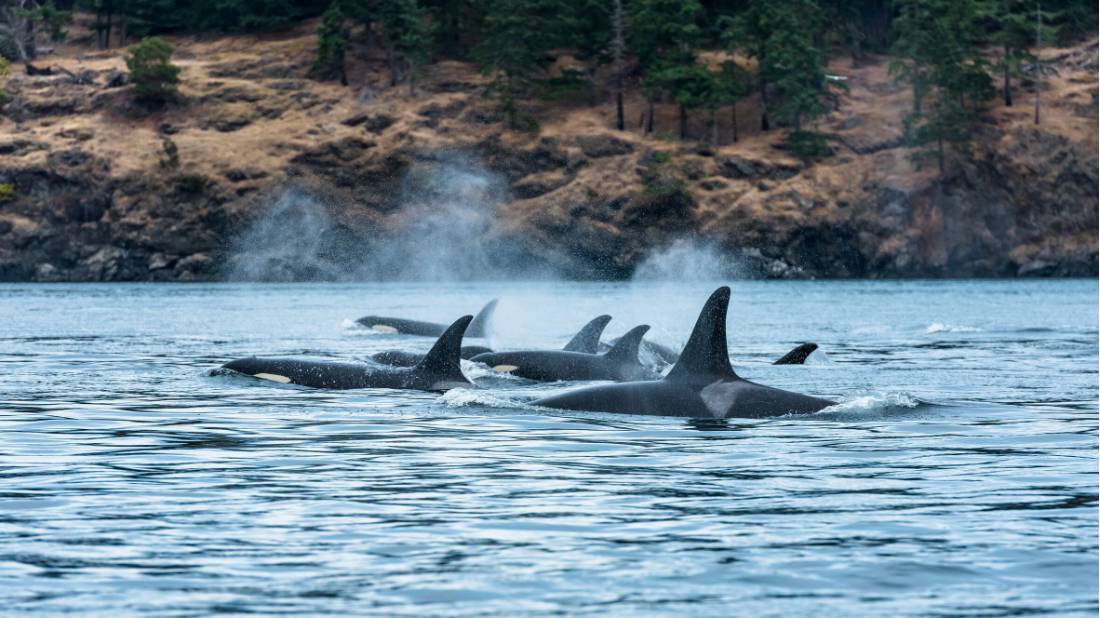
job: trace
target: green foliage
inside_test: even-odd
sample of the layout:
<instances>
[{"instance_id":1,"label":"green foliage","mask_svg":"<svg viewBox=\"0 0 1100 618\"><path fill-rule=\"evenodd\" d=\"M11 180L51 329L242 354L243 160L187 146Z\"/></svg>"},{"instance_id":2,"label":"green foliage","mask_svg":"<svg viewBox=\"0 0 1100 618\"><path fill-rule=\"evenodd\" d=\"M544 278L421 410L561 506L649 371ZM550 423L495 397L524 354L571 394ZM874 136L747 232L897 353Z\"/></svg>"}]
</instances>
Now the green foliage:
<instances>
[{"instance_id":1,"label":"green foliage","mask_svg":"<svg viewBox=\"0 0 1100 618\"><path fill-rule=\"evenodd\" d=\"M824 51L815 45L814 36L822 27L820 10L815 0L792 0L779 4L771 0L751 0L747 9L729 29L729 38L748 55L757 59L761 98L766 111L775 113L796 131L800 131L805 120L816 118L825 112L824 100L829 84L824 77ZM774 86L776 97L768 98L768 86ZM766 116L762 122L763 128L767 128L768 121Z\"/></svg>"},{"instance_id":2,"label":"green foliage","mask_svg":"<svg viewBox=\"0 0 1100 618\"><path fill-rule=\"evenodd\" d=\"M473 51L482 71L493 78L486 94L495 99L502 112L506 113L511 128L520 128L520 118L525 116L519 102L529 94L546 62L546 52L561 40L561 34L567 30L572 21L561 13L565 5L564 0L488 0L481 43ZM526 119L528 127L532 119Z\"/></svg>"},{"instance_id":3,"label":"green foliage","mask_svg":"<svg viewBox=\"0 0 1100 618\"><path fill-rule=\"evenodd\" d=\"M2 56L0 56L0 105L6 102L8 95L4 86L6 78L10 72L10 62Z\"/></svg>"},{"instance_id":4,"label":"green foliage","mask_svg":"<svg viewBox=\"0 0 1100 618\"><path fill-rule=\"evenodd\" d=\"M793 131L787 136L786 143L788 149L804 160L808 160L823 156L828 153L829 149L825 136L818 132L801 130Z\"/></svg>"},{"instance_id":5,"label":"green foliage","mask_svg":"<svg viewBox=\"0 0 1100 618\"><path fill-rule=\"evenodd\" d=\"M156 104L164 103L176 95L179 82L180 68L169 61L174 50L172 46L158 37L148 37L130 48L126 61L130 74L130 80L134 85L135 96L142 102Z\"/></svg>"},{"instance_id":6,"label":"green foliage","mask_svg":"<svg viewBox=\"0 0 1100 618\"><path fill-rule=\"evenodd\" d=\"M658 200L684 191L686 187L686 182L680 171L668 164L671 159L671 153L666 151L656 151L643 158L640 174L642 180L644 193L650 198Z\"/></svg>"},{"instance_id":7,"label":"green foliage","mask_svg":"<svg viewBox=\"0 0 1100 618\"><path fill-rule=\"evenodd\" d=\"M391 81L394 85L406 77L411 83L418 76L419 69L429 60L432 41L432 31L427 20L425 11L417 4L417 0L381 0L378 11L393 76Z\"/></svg>"},{"instance_id":8,"label":"green foliage","mask_svg":"<svg viewBox=\"0 0 1100 618\"><path fill-rule=\"evenodd\" d=\"M7 203L15 200L17 196L17 191L15 185L11 183L0 183L0 203Z\"/></svg>"},{"instance_id":9,"label":"green foliage","mask_svg":"<svg viewBox=\"0 0 1100 618\"><path fill-rule=\"evenodd\" d=\"M318 28L318 44L317 57L310 70L312 76L322 79L331 79L339 77L346 84L345 61L346 52L348 41L348 31L345 25L345 17L340 0L334 0L325 12Z\"/></svg>"},{"instance_id":10,"label":"green foliage","mask_svg":"<svg viewBox=\"0 0 1100 618\"><path fill-rule=\"evenodd\" d=\"M48 34L50 41L56 43L64 41L67 36L66 26L72 23L72 12L59 10L53 1L50 0L28 11L28 17L34 21L41 24Z\"/></svg>"},{"instance_id":11,"label":"green foliage","mask_svg":"<svg viewBox=\"0 0 1100 618\"><path fill-rule=\"evenodd\" d=\"M179 168L180 162L178 148L174 141L169 136L162 136L162 148L164 155L159 161L160 168L168 170L174 170Z\"/></svg>"},{"instance_id":12,"label":"green foliage","mask_svg":"<svg viewBox=\"0 0 1100 618\"><path fill-rule=\"evenodd\" d=\"M967 154L982 104L995 95L989 74L989 64L982 53L979 20L982 14L977 0L906 0L895 23L898 36L896 50L895 74L914 83L914 109L906 120L908 138L918 149L915 158L919 160L935 156L942 172L945 166L945 143L962 154Z\"/></svg>"}]
</instances>

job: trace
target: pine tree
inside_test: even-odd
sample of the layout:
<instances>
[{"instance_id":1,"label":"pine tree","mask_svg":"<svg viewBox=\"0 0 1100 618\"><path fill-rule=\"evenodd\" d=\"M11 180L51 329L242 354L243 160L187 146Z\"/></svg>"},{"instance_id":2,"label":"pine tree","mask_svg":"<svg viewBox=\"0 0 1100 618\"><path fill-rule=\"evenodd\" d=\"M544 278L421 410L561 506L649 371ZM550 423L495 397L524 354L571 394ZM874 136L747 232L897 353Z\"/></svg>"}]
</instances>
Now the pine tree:
<instances>
[{"instance_id":1,"label":"pine tree","mask_svg":"<svg viewBox=\"0 0 1100 618\"><path fill-rule=\"evenodd\" d=\"M510 128L519 128L521 115L520 101L529 94L545 61L546 52L559 41L560 33L568 28L568 18L563 15L564 4L558 0L489 0L482 29L483 37L473 52L482 71L493 78L486 93L495 99L501 109L507 116Z\"/></svg>"},{"instance_id":2,"label":"pine tree","mask_svg":"<svg viewBox=\"0 0 1100 618\"><path fill-rule=\"evenodd\" d=\"M322 16L322 20L318 28L318 47L317 58L311 68L311 75L323 79L331 79L338 76L343 86L348 84L345 66L345 58L348 39L348 33L345 23L345 15L343 11L341 0L334 0Z\"/></svg>"},{"instance_id":3,"label":"pine tree","mask_svg":"<svg viewBox=\"0 0 1100 618\"><path fill-rule=\"evenodd\" d=\"M161 104L175 96L179 80L180 68L169 61L174 50L171 45L158 37L150 37L131 47L126 62L130 75L130 80L134 85L134 93L140 101L153 104Z\"/></svg>"},{"instance_id":4,"label":"pine tree","mask_svg":"<svg viewBox=\"0 0 1100 618\"><path fill-rule=\"evenodd\" d=\"M914 109L907 119L907 133L912 143L919 148L917 159L935 155L941 174L945 168L945 144L959 152L967 153L981 105L995 95L988 71L989 67L981 52L981 34L978 27L979 7L977 0L911 0L894 25L898 33L897 53L906 70L895 72L903 79L921 79L921 88L914 87Z\"/></svg>"},{"instance_id":5,"label":"pine tree","mask_svg":"<svg viewBox=\"0 0 1100 618\"><path fill-rule=\"evenodd\" d=\"M428 61L432 35L423 9L417 4L417 0L382 0L378 12L385 44L388 62L391 72L391 86L395 86L406 78L413 89L419 69Z\"/></svg>"},{"instance_id":6,"label":"pine tree","mask_svg":"<svg viewBox=\"0 0 1100 618\"><path fill-rule=\"evenodd\" d=\"M611 41L611 53L613 60L613 68L616 109L616 129L622 132L625 128L624 107L624 57L626 50L626 17L623 6L623 0L613 0L614 6L612 17L612 25L613 35Z\"/></svg>"},{"instance_id":7,"label":"pine tree","mask_svg":"<svg viewBox=\"0 0 1100 618\"><path fill-rule=\"evenodd\" d=\"M687 83L691 65L695 64L695 47L702 38L702 32L696 23L697 16L703 11L697 0L637 0L634 4L631 17L632 31L632 44L645 75L643 84L647 97L648 112L646 126L647 134L653 131L654 103L656 98L662 95L674 95L668 86L677 82ZM681 103L681 134L684 134L686 110ZM682 100L690 100L690 95L683 92Z\"/></svg>"}]
</instances>

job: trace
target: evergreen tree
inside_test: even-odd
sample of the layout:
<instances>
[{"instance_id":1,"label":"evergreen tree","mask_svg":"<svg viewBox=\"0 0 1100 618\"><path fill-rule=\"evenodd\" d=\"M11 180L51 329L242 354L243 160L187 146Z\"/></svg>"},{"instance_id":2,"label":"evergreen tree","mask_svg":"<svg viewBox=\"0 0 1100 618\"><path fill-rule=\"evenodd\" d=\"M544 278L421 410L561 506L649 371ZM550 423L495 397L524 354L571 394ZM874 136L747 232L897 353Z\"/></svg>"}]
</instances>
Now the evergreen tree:
<instances>
[{"instance_id":1,"label":"evergreen tree","mask_svg":"<svg viewBox=\"0 0 1100 618\"><path fill-rule=\"evenodd\" d=\"M945 168L945 144L959 152L967 153L981 104L995 96L986 61L982 55L980 31L978 27L979 7L977 0L912 0L913 19L900 19L895 24L899 41L907 44L898 47L899 54L913 69L901 75L919 75L925 83L913 112L907 119L908 134L912 143L919 148L917 159L935 155L941 173ZM907 46L911 40L920 40L920 48ZM912 30L920 30L920 36L915 39ZM922 102L926 97L928 105L926 110Z\"/></svg>"},{"instance_id":2,"label":"evergreen tree","mask_svg":"<svg viewBox=\"0 0 1100 618\"><path fill-rule=\"evenodd\" d=\"M318 30L318 47L317 58L311 68L311 75L323 79L332 79L338 76L342 85L348 84L345 66L345 58L348 39L348 33L345 23L345 15L343 11L341 0L334 0L323 15Z\"/></svg>"},{"instance_id":3,"label":"evergreen tree","mask_svg":"<svg viewBox=\"0 0 1100 618\"><path fill-rule=\"evenodd\" d=\"M160 105L175 96L179 80L180 68L169 61L174 50L171 45L158 37L149 37L132 46L126 59L126 63L130 73L130 80L133 84L136 97L142 102Z\"/></svg>"},{"instance_id":4,"label":"evergreen tree","mask_svg":"<svg viewBox=\"0 0 1100 618\"><path fill-rule=\"evenodd\" d=\"M474 53L481 70L493 78L486 93L495 99L501 109L507 115L510 128L518 128L521 115L520 100L529 94L538 74L544 67L546 54L559 40L560 33L566 30L568 23L563 11L564 3L559 0L489 0L482 30L483 36Z\"/></svg>"},{"instance_id":5,"label":"evergreen tree","mask_svg":"<svg viewBox=\"0 0 1100 618\"><path fill-rule=\"evenodd\" d=\"M1001 73L1003 83L1002 87L1004 104L1010 108L1013 104L1012 78L1021 76L1026 67L1035 64L1038 59L1032 52L1032 47L1036 42L1035 0L994 0L996 4L994 9L997 25L997 30L993 39L1001 49L1001 55L997 63L997 67ZM1051 39L1050 27L1043 26L1040 21L1043 38Z\"/></svg>"},{"instance_id":6,"label":"evergreen tree","mask_svg":"<svg viewBox=\"0 0 1100 618\"><path fill-rule=\"evenodd\" d=\"M703 11L697 0L635 0L631 17L632 31L632 44L645 75L643 84L647 97L648 111L646 125L646 133L653 131L654 100L661 95L671 96L674 100L691 101L692 95L687 91L678 94L674 91L678 84L684 87L693 80L689 76L695 71L689 67L695 64L695 48L702 38L702 32L696 23L697 16ZM685 133L686 109L681 102L681 134Z\"/></svg>"},{"instance_id":7,"label":"evergreen tree","mask_svg":"<svg viewBox=\"0 0 1100 618\"><path fill-rule=\"evenodd\" d=\"M414 87L415 78L419 70L428 60L432 38L430 29L425 19L425 13L415 0L382 0L379 10L379 16L386 48L387 58L391 73L391 87L406 79L410 82L410 89Z\"/></svg>"}]
</instances>

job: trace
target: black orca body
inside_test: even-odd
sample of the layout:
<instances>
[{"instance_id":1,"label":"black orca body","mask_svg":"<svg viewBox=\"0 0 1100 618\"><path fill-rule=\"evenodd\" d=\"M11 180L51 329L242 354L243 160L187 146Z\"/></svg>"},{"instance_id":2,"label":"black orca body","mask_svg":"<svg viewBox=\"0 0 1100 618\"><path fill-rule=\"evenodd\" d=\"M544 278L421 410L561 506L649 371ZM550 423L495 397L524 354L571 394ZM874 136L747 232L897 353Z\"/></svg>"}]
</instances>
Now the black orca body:
<instances>
[{"instance_id":1,"label":"black orca body","mask_svg":"<svg viewBox=\"0 0 1100 618\"><path fill-rule=\"evenodd\" d=\"M645 379L650 376L649 371L638 362L638 347L649 326L643 325L634 328L621 338L619 344L604 354L595 354L567 351L521 351L484 354L474 357L473 361L486 364L498 371L533 380L546 381L571 380L610 380L619 381Z\"/></svg>"},{"instance_id":2,"label":"black orca body","mask_svg":"<svg viewBox=\"0 0 1100 618\"><path fill-rule=\"evenodd\" d=\"M601 315L587 323L564 347L564 351L580 352L594 354L599 344L599 338L611 317L606 315ZM419 353L400 350L389 350L370 355L370 359L375 362L398 367L410 367L416 365L423 359L424 355ZM482 346L462 346L460 354L462 359L470 360L478 355L494 352L490 348Z\"/></svg>"},{"instance_id":3,"label":"black orca body","mask_svg":"<svg viewBox=\"0 0 1100 618\"><path fill-rule=\"evenodd\" d=\"M366 316L355 320L358 324L380 332L439 337L447 330L448 325L437 323L382 316ZM474 318L467 330L466 336L479 338L488 336L488 325L498 301L494 299L485 305Z\"/></svg>"},{"instance_id":4,"label":"black orca body","mask_svg":"<svg viewBox=\"0 0 1100 618\"><path fill-rule=\"evenodd\" d=\"M834 402L753 383L738 377L730 365L727 346L725 325L730 295L729 287L721 287L713 293L702 310L687 344L677 363L664 379L650 382L633 382L584 388L537 400L534 405L551 408L617 413L708 418L754 418L778 416L790 413L810 413L831 406Z\"/></svg>"},{"instance_id":5,"label":"black orca body","mask_svg":"<svg viewBox=\"0 0 1100 618\"><path fill-rule=\"evenodd\" d=\"M809 355L818 349L818 345L814 343L805 343L798 346L773 363L775 365L779 365L804 364Z\"/></svg>"},{"instance_id":6,"label":"black orca body","mask_svg":"<svg viewBox=\"0 0 1100 618\"><path fill-rule=\"evenodd\" d=\"M400 350L389 350L369 355L371 361L382 364L397 367L411 367L420 363L424 359L425 354L417 352L412 352ZM460 358L468 360L480 354L492 352L490 348L483 346L462 346L460 352Z\"/></svg>"},{"instance_id":7,"label":"black orca body","mask_svg":"<svg viewBox=\"0 0 1100 618\"><path fill-rule=\"evenodd\" d=\"M315 388L338 389L381 388L441 391L472 385L462 373L459 363L459 353L464 332L473 316L464 316L449 326L433 347L417 365L405 368L380 366L362 363L333 362L292 358L261 358L253 357L235 360L225 364L223 368L258 378L281 383L290 383Z\"/></svg>"}]
</instances>

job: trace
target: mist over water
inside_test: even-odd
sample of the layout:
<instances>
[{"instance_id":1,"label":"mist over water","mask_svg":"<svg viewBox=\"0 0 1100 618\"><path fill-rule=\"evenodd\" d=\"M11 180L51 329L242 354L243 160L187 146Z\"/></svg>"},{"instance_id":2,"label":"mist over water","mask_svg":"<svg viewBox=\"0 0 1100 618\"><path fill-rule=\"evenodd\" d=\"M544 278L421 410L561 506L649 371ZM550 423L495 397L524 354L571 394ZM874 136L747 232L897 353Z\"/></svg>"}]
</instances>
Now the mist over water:
<instances>
[{"instance_id":1,"label":"mist over water","mask_svg":"<svg viewBox=\"0 0 1100 618\"><path fill-rule=\"evenodd\" d=\"M334 221L325 205L301 190L288 190L236 240L228 263L227 278L234 281L454 281L556 278L556 272L530 253L527 239L504 225L500 209L509 199L507 183L470 157L451 153L441 158L416 162L404 177L392 226L367 238Z\"/></svg>"},{"instance_id":2,"label":"mist over water","mask_svg":"<svg viewBox=\"0 0 1100 618\"><path fill-rule=\"evenodd\" d=\"M334 280L342 278L339 265L325 258L324 242L333 227L326 209L314 198L302 191L291 189L283 193L262 217L257 220L237 238L227 264L226 277L232 281L253 281Z\"/></svg>"},{"instance_id":3,"label":"mist over water","mask_svg":"<svg viewBox=\"0 0 1100 618\"><path fill-rule=\"evenodd\" d=\"M747 278L749 269L741 258L724 251L714 243L694 239L682 238L651 253L639 263L633 274L633 281L654 282L705 282Z\"/></svg>"}]
</instances>

